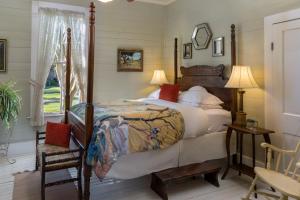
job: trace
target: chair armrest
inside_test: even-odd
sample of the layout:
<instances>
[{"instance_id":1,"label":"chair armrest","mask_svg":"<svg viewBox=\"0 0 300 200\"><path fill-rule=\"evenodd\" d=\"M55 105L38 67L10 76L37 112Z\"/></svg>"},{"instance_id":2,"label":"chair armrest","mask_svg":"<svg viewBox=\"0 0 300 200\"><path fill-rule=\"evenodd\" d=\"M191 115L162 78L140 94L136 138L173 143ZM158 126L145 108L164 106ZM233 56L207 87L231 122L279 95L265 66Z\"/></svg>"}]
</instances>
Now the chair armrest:
<instances>
[{"instance_id":1,"label":"chair armrest","mask_svg":"<svg viewBox=\"0 0 300 200\"><path fill-rule=\"evenodd\" d=\"M296 151L292 150L285 150L277 147L268 143L261 143L261 147L265 149L269 148L273 150L274 151L281 153L288 154L296 154Z\"/></svg>"},{"instance_id":2,"label":"chair armrest","mask_svg":"<svg viewBox=\"0 0 300 200\"><path fill-rule=\"evenodd\" d=\"M300 169L300 162L297 162L296 164L296 168L299 169Z\"/></svg>"}]
</instances>

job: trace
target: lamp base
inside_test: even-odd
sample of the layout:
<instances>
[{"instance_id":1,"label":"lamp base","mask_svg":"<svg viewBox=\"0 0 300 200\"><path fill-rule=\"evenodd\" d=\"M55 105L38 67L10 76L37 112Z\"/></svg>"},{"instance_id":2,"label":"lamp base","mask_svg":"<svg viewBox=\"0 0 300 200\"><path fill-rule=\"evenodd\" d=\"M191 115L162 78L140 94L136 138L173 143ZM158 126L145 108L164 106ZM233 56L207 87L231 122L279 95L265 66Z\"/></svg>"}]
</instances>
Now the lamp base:
<instances>
[{"instance_id":1,"label":"lamp base","mask_svg":"<svg viewBox=\"0 0 300 200\"><path fill-rule=\"evenodd\" d=\"M234 123L234 124L242 126L246 126L247 122L246 124L246 115L248 115L244 112L237 112L236 115L236 119Z\"/></svg>"}]
</instances>

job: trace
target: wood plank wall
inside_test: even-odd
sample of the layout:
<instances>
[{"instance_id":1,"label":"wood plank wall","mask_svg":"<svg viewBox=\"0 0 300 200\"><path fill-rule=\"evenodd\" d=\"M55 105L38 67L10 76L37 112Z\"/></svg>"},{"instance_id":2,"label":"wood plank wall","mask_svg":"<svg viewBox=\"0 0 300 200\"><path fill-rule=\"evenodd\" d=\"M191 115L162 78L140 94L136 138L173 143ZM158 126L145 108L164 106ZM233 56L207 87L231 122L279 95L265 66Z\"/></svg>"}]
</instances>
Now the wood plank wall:
<instances>
[{"instance_id":1,"label":"wood plank wall","mask_svg":"<svg viewBox=\"0 0 300 200\"><path fill-rule=\"evenodd\" d=\"M244 99L244 107L249 117L259 121L260 126L264 126L264 34L264 17L276 13L300 7L300 2L296 0L288 0L284 1L278 0L268 0L262 1L258 0L246 1L234 1L236 0L223 1L213 0L209 1L191 0L187 2L183 0L177 0L176 2L168 6L166 10L166 21L164 35L164 53L163 62L166 67L169 77L173 77L173 54L172 45L173 41L169 39L178 36L181 43L191 42L191 36L195 25L202 23L209 23L213 33L213 37L225 37L225 57L212 57L212 47L211 42L208 50L194 50L193 59L189 60L183 60L181 50L181 58L179 61L182 65L189 66L197 64L204 64L217 65L221 63L226 65L230 65L230 25L235 22L237 29L237 45L238 59L237 63L241 65L250 65L255 78L261 88L257 89L248 89ZM251 156L251 140L246 138L246 153ZM288 145L293 148L293 137L286 136ZM257 149L262 150L259 146L261 140L257 142ZM264 153L260 151L260 158L263 159ZM294 138L296 142L300 138Z\"/></svg>"},{"instance_id":2,"label":"wood plank wall","mask_svg":"<svg viewBox=\"0 0 300 200\"><path fill-rule=\"evenodd\" d=\"M136 98L141 97L147 94L155 88L149 84L154 69L162 67L161 61L162 53L163 23L164 6L141 3L135 3L129 4L124 1L116 1L106 4L96 2L96 37L95 70L95 102L103 102L121 98ZM0 74L0 81L13 80L17 82L17 89L19 89L23 100L23 108L14 136L14 141L33 139L32 131L27 118L30 114L30 87L27 81L30 79L31 63L31 8L32 0L0 0L0 38L4 38L8 39L8 73L4 74ZM144 49L144 73L117 73L117 48L140 48ZM80 6L88 6L90 1L74 0L47 0L47 2L54 2Z\"/></svg>"}]
</instances>

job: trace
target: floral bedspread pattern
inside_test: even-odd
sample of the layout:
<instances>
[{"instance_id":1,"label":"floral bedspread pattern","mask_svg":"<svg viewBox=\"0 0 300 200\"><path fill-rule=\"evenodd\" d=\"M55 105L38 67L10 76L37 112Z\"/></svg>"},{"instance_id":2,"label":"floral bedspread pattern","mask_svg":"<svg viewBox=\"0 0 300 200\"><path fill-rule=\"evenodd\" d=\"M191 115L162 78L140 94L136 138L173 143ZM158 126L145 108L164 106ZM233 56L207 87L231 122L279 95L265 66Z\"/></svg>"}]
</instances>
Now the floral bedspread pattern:
<instances>
[{"instance_id":1,"label":"floral bedspread pattern","mask_svg":"<svg viewBox=\"0 0 300 200\"><path fill-rule=\"evenodd\" d=\"M184 130L184 120L180 112L170 108L140 103L128 103L120 105L107 105L109 106L99 105L95 106L94 113L94 129L91 141L88 150L87 163L95 168L96 175L100 178L104 178L112 166L117 160L121 156L133 153L164 149L176 143L183 138ZM85 116L85 104L79 104L72 107L72 111L83 120Z\"/></svg>"}]
</instances>

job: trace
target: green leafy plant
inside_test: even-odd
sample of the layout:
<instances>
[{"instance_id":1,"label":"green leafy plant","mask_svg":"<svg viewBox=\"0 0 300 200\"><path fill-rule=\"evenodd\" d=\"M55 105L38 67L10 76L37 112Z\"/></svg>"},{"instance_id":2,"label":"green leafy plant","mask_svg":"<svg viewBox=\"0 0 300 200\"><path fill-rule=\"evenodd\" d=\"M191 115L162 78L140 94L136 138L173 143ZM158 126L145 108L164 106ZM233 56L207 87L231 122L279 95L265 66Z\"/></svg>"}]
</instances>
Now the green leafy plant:
<instances>
[{"instance_id":1,"label":"green leafy plant","mask_svg":"<svg viewBox=\"0 0 300 200\"><path fill-rule=\"evenodd\" d=\"M19 95L17 90L15 90L15 83L13 82L8 82L4 83L0 83L0 119L2 123L5 128L10 128L13 122L15 122L17 118L21 108L21 98Z\"/></svg>"}]
</instances>

